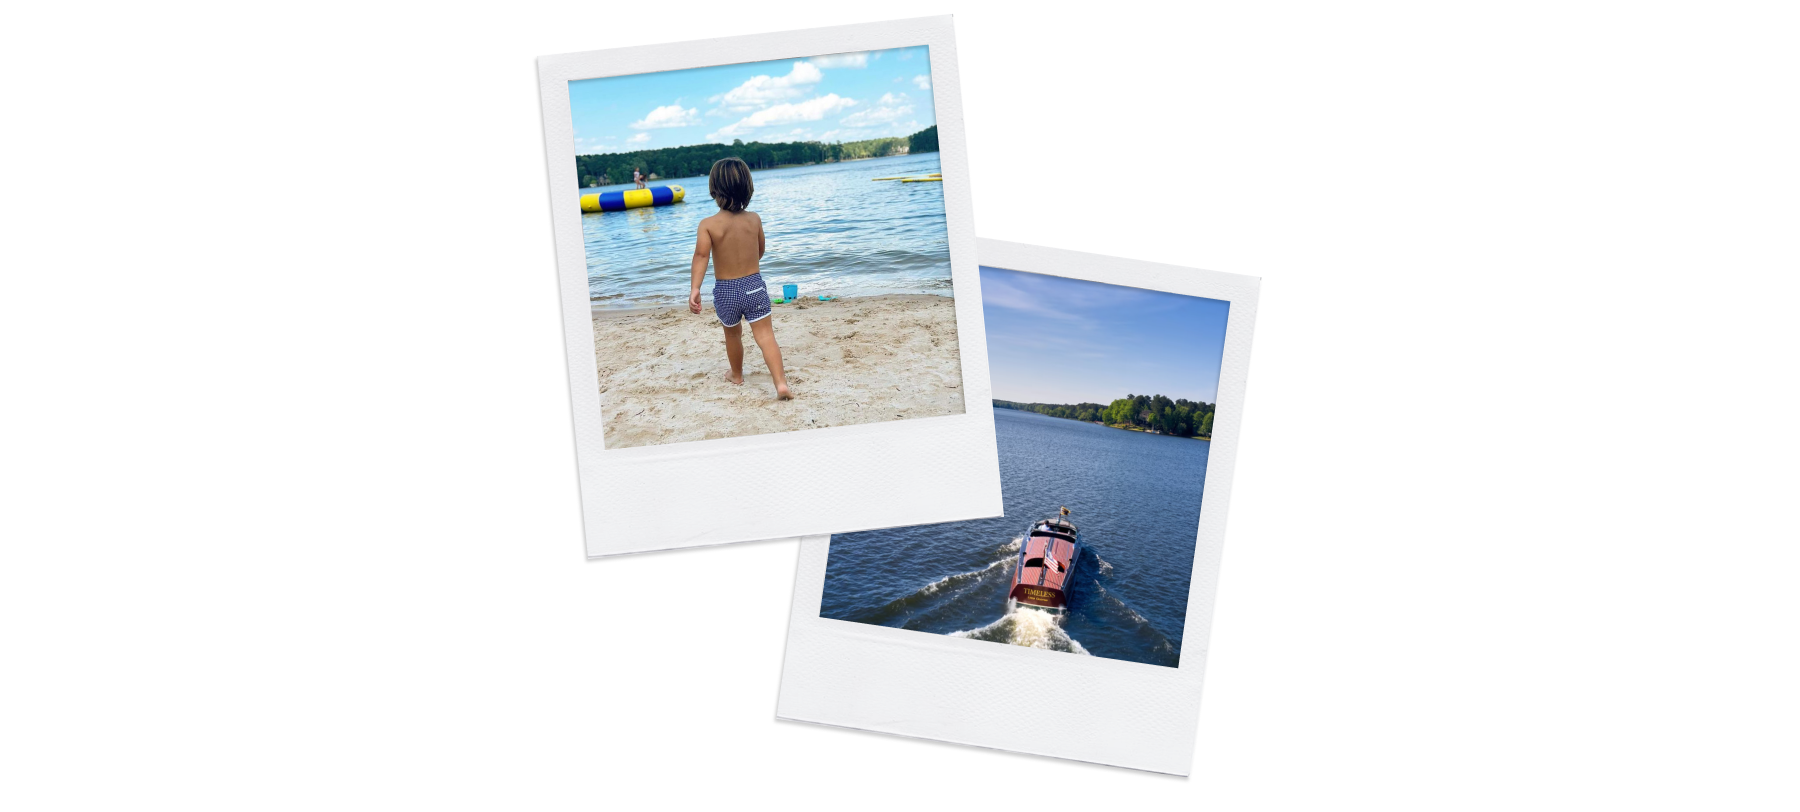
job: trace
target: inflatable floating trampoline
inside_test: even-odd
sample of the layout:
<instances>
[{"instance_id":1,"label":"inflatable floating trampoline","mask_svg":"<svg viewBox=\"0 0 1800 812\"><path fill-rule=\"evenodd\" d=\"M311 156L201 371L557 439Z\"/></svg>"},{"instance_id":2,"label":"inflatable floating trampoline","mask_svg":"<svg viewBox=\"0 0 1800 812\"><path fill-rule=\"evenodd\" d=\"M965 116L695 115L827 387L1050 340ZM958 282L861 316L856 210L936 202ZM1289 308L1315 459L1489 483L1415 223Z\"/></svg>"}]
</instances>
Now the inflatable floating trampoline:
<instances>
[{"instance_id":1,"label":"inflatable floating trampoline","mask_svg":"<svg viewBox=\"0 0 1800 812\"><path fill-rule=\"evenodd\" d=\"M581 210L585 213L619 211L636 208L666 205L683 202L686 191L680 186L659 186L647 188L585 194L580 197Z\"/></svg>"}]
</instances>

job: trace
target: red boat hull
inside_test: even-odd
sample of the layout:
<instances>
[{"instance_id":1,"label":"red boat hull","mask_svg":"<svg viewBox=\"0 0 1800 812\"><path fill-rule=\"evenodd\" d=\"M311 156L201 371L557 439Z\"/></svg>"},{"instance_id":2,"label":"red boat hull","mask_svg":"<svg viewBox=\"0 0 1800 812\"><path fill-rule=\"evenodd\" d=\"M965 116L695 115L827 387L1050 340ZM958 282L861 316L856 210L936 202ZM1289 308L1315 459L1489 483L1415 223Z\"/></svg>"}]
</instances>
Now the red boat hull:
<instances>
[{"instance_id":1,"label":"red boat hull","mask_svg":"<svg viewBox=\"0 0 1800 812\"><path fill-rule=\"evenodd\" d=\"M1018 567L1015 571L1009 599L1023 605L1061 609L1066 608L1068 583L1078 559L1080 547L1075 527L1064 519L1032 523L1022 543Z\"/></svg>"}]
</instances>

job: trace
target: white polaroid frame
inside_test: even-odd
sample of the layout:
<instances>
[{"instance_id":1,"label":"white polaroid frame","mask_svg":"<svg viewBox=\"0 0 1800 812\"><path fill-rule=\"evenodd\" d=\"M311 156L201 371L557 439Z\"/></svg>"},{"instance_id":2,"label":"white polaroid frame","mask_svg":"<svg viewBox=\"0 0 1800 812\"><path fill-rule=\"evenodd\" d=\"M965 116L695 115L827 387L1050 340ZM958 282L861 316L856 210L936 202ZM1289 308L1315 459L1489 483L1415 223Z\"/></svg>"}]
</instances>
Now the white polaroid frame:
<instances>
[{"instance_id":1,"label":"white polaroid frame","mask_svg":"<svg viewBox=\"0 0 1800 812\"><path fill-rule=\"evenodd\" d=\"M587 551L589 557L996 516L1003 514L957 62L952 18L944 16L540 57L537 63ZM610 450L604 448L602 408L595 362L569 91L569 81L921 45L928 46L940 150L965 412L957 415Z\"/></svg>"},{"instance_id":2,"label":"white polaroid frame","mask_svg":"<svg viewBox=\"0 0 1800 812\"><path fill-rule=\"evenodd\" d=\"M819 616L830 545L829 536L805 538L801 546L777 711L778 719L818 723L1180 775L1190 771L1243 403L1260 280L1252 277L990 240L979 239L980 265L1230 301L1214 422L1178 668L1025 648L825 618ZM1022 685L1066 685L1069 701L1052 714L1017 713Z\"/></svg>"}]
</instances>

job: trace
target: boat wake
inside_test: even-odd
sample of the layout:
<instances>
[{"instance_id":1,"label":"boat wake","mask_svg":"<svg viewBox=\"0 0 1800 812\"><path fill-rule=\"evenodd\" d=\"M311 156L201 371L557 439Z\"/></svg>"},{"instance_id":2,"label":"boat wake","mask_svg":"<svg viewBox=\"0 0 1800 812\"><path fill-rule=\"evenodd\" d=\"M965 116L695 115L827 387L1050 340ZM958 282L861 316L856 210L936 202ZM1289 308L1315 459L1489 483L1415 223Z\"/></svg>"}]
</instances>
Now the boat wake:
<instances>
[{"instance_id":1,"label":"boat wake","mask_svg":"<svg viewBox=\"0 0 1800 812\"><path fill-rule=\"evenodd\" d=\"M1082 645L1067 634L1050 614L1032 609L1014 609L995 622L977 629L954 632L948 636L1004 643L1041 649L1086 655L1090 654Z\"/></svg>"},{"instance_id":2,"label":"boat wake","mask_svg":"<svg viewBox=\"0 0 1800 812\"><path fill-rule=\"evenodd\" d=\"M1154 663L1174 666L1178 664L1180 653L1178 647L1146 618L1095 580L1092 584L1095 599L1089 607L1089 613L1099 618L1103 618L1110 627L1124 631L1136 640L1138 650L1148 652Z\"/></svg>"},{"instance_id":3,"label":"boat wake","mask_svg":"<svg viewBox=\"0 0 1800 812\"><path fill-rule=\"evenodd\" d=\"M1009 574L1015 560L1011 555L992 562L980 570L950 575L928 584L911 593L849 619L857 622L881 625L897 625L901 628L911 628L922 615L943 610L975 588L997 576L1003 577ZM904 618L902 623L893 623Z\"/></svg>"},{"instance_id":4,"label":"boat wake","mask_svg":"<svg viewBox=\"0 0 1800 812\"><path fill-rule=\"evenodd\" d=\"M1090 622L1103 626L1103 650L1125 641L1129 650L1140 653L1129 659L1173 666L1179 661L1178 646L1123 600L1101 584L1108 580L1114 565L1091 552L1095 576L1081 579L1075 613L1058 616L1008 602L1006 614L984 626L949 632L948 636L1093 656L1091 652L1062 626L1067 622L1081 632ZM932 632L978 622L994 604L1003 600L1024 539L1020 534L991 548L994 559L979 569L949 575L923 585L903 596L843 619L863 623Z\"/></svg>"}]
</instances>

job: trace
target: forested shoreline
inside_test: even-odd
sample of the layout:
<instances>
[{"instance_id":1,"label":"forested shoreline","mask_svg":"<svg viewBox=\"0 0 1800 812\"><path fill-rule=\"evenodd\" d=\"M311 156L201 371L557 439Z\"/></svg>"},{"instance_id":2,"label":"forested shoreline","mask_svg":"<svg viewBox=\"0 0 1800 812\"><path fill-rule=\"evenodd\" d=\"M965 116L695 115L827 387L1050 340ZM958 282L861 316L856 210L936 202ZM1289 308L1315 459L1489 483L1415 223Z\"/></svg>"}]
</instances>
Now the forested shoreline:
<instances>
[{"instance_id":1,"label":"forested shoreline","mask_svg":"<svg viewBox=\"0 0 1800 812\"><path fill-rule=\"evenodd\" d=\"M827 143L817 141L773 143L735 141L731 144L700 144L629 152L580 155L576 156L578 181L582 188L630 182L634 168L661 179L705 176L715 161L727 157L739 157L754 170L789 165L802 165L938 151L937 129L934 125L909 136L881 138L849 142Z\"/></svg>"},{"instance_id":2,"label":"forested shoreline","mask_svg":"<svg viewBox=\"0 0 1800 812\"><path fill-rule=\"evenodd\" d=\"M1161 395L1128 395L1109 404L1089 403L1061 404L1023 403L994 399L993 407L1033 412L1053 417L1099 423L1113 427L1158 432L1175 436L1210 438L1215 405L1183 399L1171 399Z\"/></svg>"}]
</instances>

